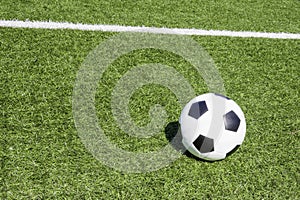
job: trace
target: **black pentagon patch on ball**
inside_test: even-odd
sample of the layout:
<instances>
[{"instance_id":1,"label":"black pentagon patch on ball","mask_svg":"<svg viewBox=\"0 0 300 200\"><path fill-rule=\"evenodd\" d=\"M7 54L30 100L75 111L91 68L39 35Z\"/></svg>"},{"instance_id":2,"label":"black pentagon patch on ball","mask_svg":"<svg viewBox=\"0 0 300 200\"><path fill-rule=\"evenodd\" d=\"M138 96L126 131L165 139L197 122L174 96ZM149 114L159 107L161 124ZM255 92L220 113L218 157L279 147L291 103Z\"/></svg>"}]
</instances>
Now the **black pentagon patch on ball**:
<instances>
[{"instance_id":1,"label":"black pentagon patch on ball","mask_svg":"<svg viewBox=\"0 0 300 200\"><path fill-rule=\"evenodd\" d=\"M206 112L208 111L207 105L206 105L205 101L200 101L192 104L190 109L188 115L196 119L197 119L201 116Z\"/></svg>"},{"instance_id":2,"label":"black pentagon patch on ball","mask_svg":"<svg viewBox=\"0 0 300 200\"><path fill-rule=\"evenodd\" d=\"M237 132L238 129L240 124L240 120L239 118L234 111L231 111L229 112L223 116L225 125L225 129L231 131Z\"/></svg>"},{"instance_id":3,"label":"black pentagon patch on ball","mask_svg":"<svg viewBox=\"0 0 300 200\"><path fill-rule=\"evenodd\" d=\"M197 150L201 152L202 153L208 153L214 151L214 140L205 136L201 135L199 135L197 139L193 142L193 144Z\"/></svg>"}]
</instances>

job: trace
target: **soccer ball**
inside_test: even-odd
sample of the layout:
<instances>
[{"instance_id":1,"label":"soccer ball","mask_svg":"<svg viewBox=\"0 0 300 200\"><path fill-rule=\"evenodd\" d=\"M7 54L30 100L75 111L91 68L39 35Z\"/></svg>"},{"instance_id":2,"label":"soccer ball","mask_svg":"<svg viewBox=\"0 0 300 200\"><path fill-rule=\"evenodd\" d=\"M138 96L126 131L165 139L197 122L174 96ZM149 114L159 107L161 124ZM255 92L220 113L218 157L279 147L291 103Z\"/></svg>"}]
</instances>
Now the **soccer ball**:
<instances>
[{"instance_id":1,"label":"soccer ball","mask_svg":"<svg viewBox=\"0 0 300 200\"><path fill-rule=\"evenodd\" d=\"M246 121L242 110L234 101L227 97L219 94L211 93L207 93L196 97L186 104L181 113L179 121L182 137L182 142L186 149L195 156L205 160L209 160L211 161L224 159L227 156L236 150L242 143L244 139L246 131Z\"/></svg>"}]
</instances>

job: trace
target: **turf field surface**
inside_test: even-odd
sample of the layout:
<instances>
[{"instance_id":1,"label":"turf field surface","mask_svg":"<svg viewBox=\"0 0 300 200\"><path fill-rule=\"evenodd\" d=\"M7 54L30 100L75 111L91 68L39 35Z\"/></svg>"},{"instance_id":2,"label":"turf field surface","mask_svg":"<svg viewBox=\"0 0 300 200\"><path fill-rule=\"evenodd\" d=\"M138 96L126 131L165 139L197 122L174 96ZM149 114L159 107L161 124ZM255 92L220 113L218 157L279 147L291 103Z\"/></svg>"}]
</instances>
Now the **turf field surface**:
<instances>
[{"instance_id":1,"label":"turf field surface","mask_svg":"<svg viewBox=\"0 0 300 200\"><path fill-rule=\"evenodd\" d=\"M223 161L214 163L202 162L184 155L169 166L154 172L136 174L119 172L104 165L93 157L84 146L78 136L74 123L72 111L72 95L77 72L88 54L99 44L116 33L109 33L86 31L0 28L1 83L0 96L2 118L0 122L1 132L1 199L185 199L299 199L299 129L300 125L299 104L300 91L299 40L289 40L254 38L208 37L192 36L212 57L223 79L227 95L236 101L245 112L247 123L247 133L244 143L234 154ZM0 18L5 20L19 19L64 21L86 23L213 29L220 30L245 30L299 33L299 13L294 11L299 7L299 1L288 1L264 3L254 2L250 5L245 2L238 5L220 1L203 4L179 2L160 7L140 0L134 8L129 1L126 11L117 6L118 1L113 5L101 2L63 1L52 3L43 2L35 7L33 1L7 2L1 3ZM171 66L187 77L197 94L208 92L205 83L186 61L170 53L150 49L134 52L117 60L108 70L100 81L96 97L96 105L99 122L108 137L119 147L129 151L154 151L168 143L164 129L160 134L148 139L139 139L129 136L117 127L111 115L110 106L110 94L116 81L131 68L137 64L156 62ZM132 98L130 106L133 119L139 124L143 125L149 122L148 110L151 105L159 103L165 106L169 114L168 123L177 121L181 109L172 93L161 86L149 86L137 91ZM205 20L203 16L211 10L214 15L213 20ZM217 12L221 3L228 11L225 15ZM146 8L148 18L142 17ZM239 21L236 13L243 13ZM254 11L250 12L250 6Z\"/></svg>"}]
</instances>

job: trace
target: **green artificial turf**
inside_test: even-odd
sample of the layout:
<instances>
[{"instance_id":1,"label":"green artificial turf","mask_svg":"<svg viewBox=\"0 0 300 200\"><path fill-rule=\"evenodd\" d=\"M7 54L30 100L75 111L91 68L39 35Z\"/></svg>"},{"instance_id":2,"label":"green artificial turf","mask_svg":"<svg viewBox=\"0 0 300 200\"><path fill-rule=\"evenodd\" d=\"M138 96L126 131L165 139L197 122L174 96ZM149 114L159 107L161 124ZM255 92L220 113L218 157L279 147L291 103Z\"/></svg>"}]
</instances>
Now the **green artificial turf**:
<instances>
[{"instance_id":1,"label":"green artificial turf","mask_svg":"<svg viewBox=\"0 0 300 200\"><path fill-rule=\"evenodd\" d=\"M131 199L145 199L222 198L228 199L237 198L242 199L259 198L282 199L299 199L299 127L300 123L299 106L299 41L291 40L251 39L217 37L192 37L207 50L214 60L224 81L227 94L239 104L245 113L247 121L247 136L242 146L231 156L221 162L209 163L198 161L184 155L168 167L155 172L136 174L123 173L107 167L97 160L87 151L77 135L72 114L72 93L77 71L88 53L111 34L106 33L74 31L13 29L1 29L1 86L1 111L2 115L1 126L1 180L2 184L1 195L3 199L41 199L45 198L68 199L114 199L118 198ZM99 124L103 125L105 132L119 147L129 151L148 151L155 150L168 143L162 129L162 133L149 139L139 139L128 136L119 130L110 114L109 106L110 98L109 94L115 80L135 63L153 61L161 62L176 68L184 74L191 74L189 79L198 94L208 91L203 81L193 72L185 61L166 52L159 55L155 50L136 51L130 56L121 58L110 67L99 84L96 101L99 119ZM132 108L131 112L136 122L142 124L148 119L148 109L151 104L160 103L166 106L169 113L168 122L176 121L180 113L180 108L173 94L161 86L145 87L135 93L131 101Z\"/></svg>"},{"instance_id":2,"label":"green artificial turf","mask_svg":"<svg viewBox=\"0 0 300 200\"><path fill-rule=\"evenodd\" d=\"M298 0L258 0L252 1L244 0L240 1L232 0L222 0L216 1L198 0L188 1L178 0L174 1L168 0L149 1L141 0L135 1L113 0L109 1L95 0L83 0L61 1L57 0L53 1L25 0L17 0L15 1L5 1L1 2L0 11L0 19L10 19L48 21L60 21L100 24L111 24L143 26L186 28L195 28L225 30L248 31L285 32L300 32L299 20L300 16L299 12L300 4Z\"/></svg>"},{"instance_id":3,"label":"green artificial turf","mask_svg":"<svg viewBox=\"0 0 300 200\"><path fill-rule=\"evenodd\" d=\"M117 33L90 32L86 31L0 28L0 154L1 158L0 181L0 199L294 199L300 199L299 151L300 115L299 105L300 93L299 40L289 40L250 38L208 37L191 37L211 55L223 79L227 95L236 101L245 113L247 124L247 131L245 141L237 151L225 160L212 163L200 161L185 154L169 166L153 172L135 174L117 171L108 167L93 157L79 138L74 122L72 107L73 90L77 72L88 54L99 44ZM0 12L0 19L38 20L67 21L71 22L149 26L263 31L286 32L299 33L299 1L229 1L206 1L201 3L180 1L132 2L115 1L110 3L102 1L28 1L1 1ZM120 148L134 152L146 152L158 150L169 142L164 129L159 134L147 139L141 139L130 136L117 127L111 111L111 93L116 82L132 67L145 63L161 63L172 67L182 74L190 83L198 95L209 91L202 79L186 60L171 53L152 49L145 49L132 52L117 59L104 74L99 83L96 95L96 107L99 123L110 140ZM145 86L136 91L132 97L129 105L131 117L138 125L146 125L150 120L148 113L150 107L156 104L162 104L168 112L167 123L177 122L181 109L174 94L166 88L155 84Z\"/></svg>"}]
</instances>

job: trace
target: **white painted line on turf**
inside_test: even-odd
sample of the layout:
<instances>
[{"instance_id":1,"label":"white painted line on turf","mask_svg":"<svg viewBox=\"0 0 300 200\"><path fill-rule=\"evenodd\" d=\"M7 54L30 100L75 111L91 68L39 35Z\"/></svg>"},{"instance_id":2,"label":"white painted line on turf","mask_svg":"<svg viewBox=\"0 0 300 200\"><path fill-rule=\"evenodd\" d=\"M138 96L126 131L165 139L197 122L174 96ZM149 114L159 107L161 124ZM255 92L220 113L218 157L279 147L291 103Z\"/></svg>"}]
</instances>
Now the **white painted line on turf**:
<instances>
[{"instance_id":1,"label":"white painted line on turf","mask_svg":"<svg viewBox=\"0 0 300 200\"><path fill-rule=\"evenodd\" d=\"M67 29L89 31L93 31L116 32L140 32L162 34L167 34L188 35L211 36L218 36L237 37L252 38L250 37L259 38L286 39L300 39L300 34L296 33L279 33L261 32L239 31L215 30L190 29L184 28L167 28L147 27L111 25L91 24L86 24L63 22L57 22L35 21L29 21L7 20L0 20L0 27L23 28L46 29Z\"/></svg>"}]
</instances>

